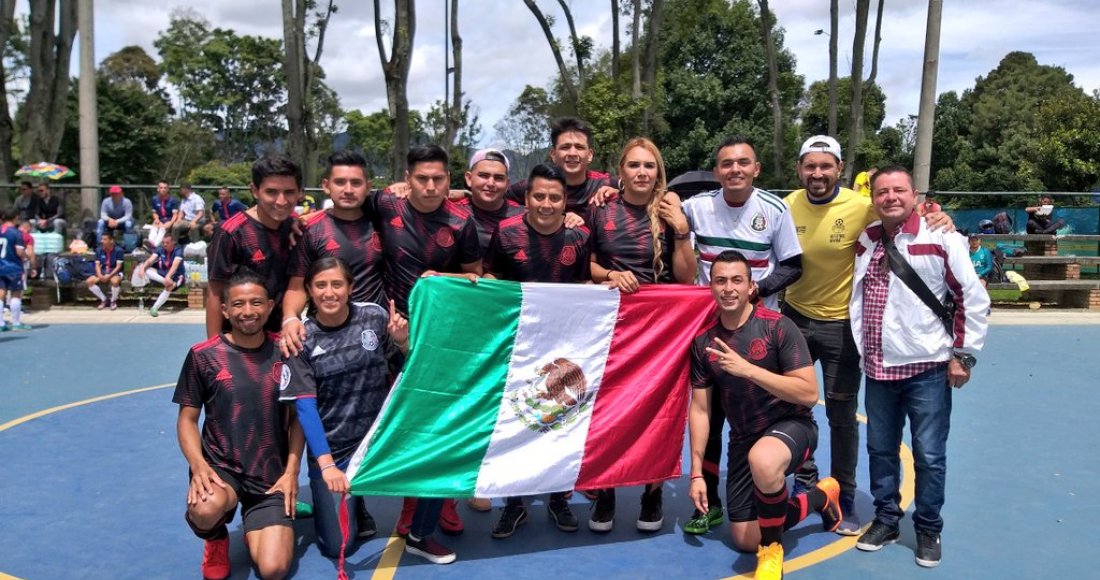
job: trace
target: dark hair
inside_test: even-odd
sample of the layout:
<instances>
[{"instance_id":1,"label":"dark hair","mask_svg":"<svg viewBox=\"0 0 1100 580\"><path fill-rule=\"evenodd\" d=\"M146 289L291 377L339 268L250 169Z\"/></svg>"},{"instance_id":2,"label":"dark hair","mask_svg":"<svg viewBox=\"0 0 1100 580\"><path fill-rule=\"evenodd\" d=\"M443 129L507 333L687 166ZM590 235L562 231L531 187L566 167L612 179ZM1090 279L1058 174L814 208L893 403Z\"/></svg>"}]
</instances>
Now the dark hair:
<instances>
[{"instance_id":1,"label":"dark hair","mask_svg":"<svg viewBox=\"0 0 1100 580\"><path fill-rule=\"evenodd\" d=\"M170 186L169 182L167 180L161 179L163 180L158 180L157 185L164 184L167 186Z\"/></svg>"},{"instance_id":2,"label":"dark hair","mask_svg":"<svg viewBox=\"0 0 1100 580\"><path fill-rule=\"evenodd\" d=\"M331 256L326 256L314 261L309 268L305 277L305 287L310 287L315 277L322 272L332 269L339 269L350 286L354 278L349 266L344 261L339 258Z\"/></svg>"},{"instance_id":3,"label":"dark hair","mask_svg":"<svg viewBox=\"0 0 1100 580\"><path fill-rule=\"evenodd\" d=\"M570 132L577 132L585 135L589 145L591 146L592 140L592 129L583 121L577 118L571 117L564 117L555 120L550 124L551 132L551 148L556 147L558 138L563 134Z\"/></svg>"},{"instance_id":4,"label":"dark hair","mask_svg":"<svg viewBox=\"0 0 1100 580\"><path fill-rule=\"evenodd\" d=\"M564 190L567 186L566 181L560 169L556 165L550 164L538 164L532 168L527 181L526 193L530 193L532 189L532 183L535 178L539 178L554 181L560 183Z\"/></svg>"},{"instance_id":5,"label":"dark hair","mask_svg":"<svg viewBox=\"0 0 1100 580\"><path fill-rule=\"evenodd\" d=\"M18 210L15 209L15 207L8 207L3 210L0 214L0 219L6 222L14 220L19 214Z\"/></svg>"},{"instance_id":6,"label":"dark hair","mask_svg":"<svg viewBox=\"0 0 1100 580\"><path fill-rule=\"evenodd\" d=\"M39 182L38 185L39 188L44 187L48 190L51 189L50 183L42 181L44 182ZM28 184L30 183L28 182L24 182Z\"/></svg>"},{"instance_id":7,"label":"dark hair","mask_svg":"<svg viewBox=\"0 0 1100 580\"><path fill-rule=\"evenodd\" d=\"M21 181L19 186L25 186L29 188L33 188L34 187L31 181Z\"/></svg>"},{"instance_id":8,"label":"dark hair","mask_svg":"<svg viewBox=\"0 0 1100 580\"><path fill-rule=\"evenodd\" d=\"M714 150L714 157L715 165L717 165L720 151L724 148L743 144L748 146L753 151L753 155L756 156L756 148L753 142L747 137L739 135L730 135L723 139Z\"/></svg>"},{"instance_id":9,"label":"dark hair","mask_svg":"<svg viewBox=\"0 0 1100 580\"><path fill-rule=\"evenodd\" d=\"M191 183L187 182L182 182L179 186L180 189L188 189L188 190L192 189L192 187Z\"/></svg>"},{"instance_id":10,"label":"dark hair","mask_svg":"<svg viewBox=\"0 0 1100 580\"><path fill-rule=\"evenodd\" d=\"M247 267L241 267L238 268L225 284L222 289L221 298L223 304L228 303L229 294L230 290L235 287L250 284L254 284L264 288L265 293L270 298L265 283L265 279L255 271Z\"/></svg>"},{"instance_id":11,"label":"dark hair","mask_svg":"<svg viewBox=\"0 0 1100 580\"><path fill-rule=\"evenodd\" d=\"M897 164L892 164L879 169L872 178L869 185L873 193L875 188L875 184L880 177L887 175L901 173L907 176L911 188L914 188L914 184L912 175L908 169L901 165Z\"/></svg>"},{"instance_id":12,"label":"dark hair","mask_svg":"<svg viewBox=\"0 0 1100 580\"><path fill-rule=\"evenodd\" d=\"M327 159L325 169L322 177L328 179L332 173L333 167L338 166L342 166L357 167L361 168L365 177L367 176L367 162L363 155L353 150L345 150L333 152Z\"/></svg>"},{"instance_id":13,"label":"dark hair","mask_svg":"<svg viewBox=\"0 0 1100 580\"><path fill-rule=\"evenodd\" d=\"M410 149L407 155L407 167L410 172L416 164L420 163L441 162L445 168L449 166L449 157L445 150L439 146L434 144L416 145Z\"/></svg>"},{"instance_id":14,"label":"dark hair","mask_svg":"<svg viewBox=\"0 0 1100 580\"><path fill-rule=\"evenodd\" d=\"M302 171L299 165L286 155L279 153L274 153L263 156L252 164L251 172L252 184L258 188L267 177L276 176L286 176L295 178L297 187L301 190L303 183Z\"/></svg>"},{"instance_id":15,"label":"dark hair","mask_svg":"<svg viewBox=\"0 0 1100 580\"><path fill-rule=\"evenodd\" d=\"M742 253L735 250L724 250L715 257L711 265L710 272L711 276L713 276L713 271L715 266L720 263L740 263L745 265L751 277L751 268L746 257Z\"/></svg>"}]
</instances>

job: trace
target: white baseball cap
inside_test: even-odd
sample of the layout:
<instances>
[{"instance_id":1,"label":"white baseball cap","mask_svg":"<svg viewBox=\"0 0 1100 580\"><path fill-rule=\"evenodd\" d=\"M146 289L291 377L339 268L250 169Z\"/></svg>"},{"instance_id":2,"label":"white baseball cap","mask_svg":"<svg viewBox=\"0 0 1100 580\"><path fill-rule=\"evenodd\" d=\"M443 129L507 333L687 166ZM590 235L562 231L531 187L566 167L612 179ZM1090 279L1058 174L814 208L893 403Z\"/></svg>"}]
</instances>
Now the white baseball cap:
<instances>
[{"instance_id":1,"label":"white baseball cap","mask_svg":"<svg viewBox=\"0 0 1100 580\"><path fill-rule=\"evenodd\" d=\"M799 159L811 152L824 152L832 154L837 158L838 162L843 160L841 147L837 140L830 136L826 135L815 135L806 140L802 145L799 154Z\"/></svg>"}]
</instances>

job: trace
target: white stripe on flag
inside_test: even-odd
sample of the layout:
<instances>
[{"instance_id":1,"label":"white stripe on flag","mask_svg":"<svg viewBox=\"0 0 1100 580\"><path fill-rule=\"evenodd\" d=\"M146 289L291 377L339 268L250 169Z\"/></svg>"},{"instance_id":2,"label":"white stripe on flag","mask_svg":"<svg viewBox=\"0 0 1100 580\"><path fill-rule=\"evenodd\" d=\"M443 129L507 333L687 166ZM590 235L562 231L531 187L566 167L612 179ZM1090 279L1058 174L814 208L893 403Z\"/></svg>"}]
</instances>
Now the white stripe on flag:
<instances>
[{"instance_id":1,"label":"white stripe on flag","mask_svg":"<svg viewBox=\"0 0 1100 580\"><path fill-rule=\"evenodd\" d=\"M476 488L476 497L502 497L522 493L540 493L571 490L578 476L597 390L602 379L618 314L620 292L599 286L570 286L554 284L524 284L521 312L506 384L494 432L479 471ZM539 420L558 416L553 411L541 413L530 408L527 403L537 391L545 394L548 382L538 373L559 358L568 360L582 369L587 385L587 396L582 396L579 408L564 414L564 421L539 424Z\"/></svg>"}]
</instances>

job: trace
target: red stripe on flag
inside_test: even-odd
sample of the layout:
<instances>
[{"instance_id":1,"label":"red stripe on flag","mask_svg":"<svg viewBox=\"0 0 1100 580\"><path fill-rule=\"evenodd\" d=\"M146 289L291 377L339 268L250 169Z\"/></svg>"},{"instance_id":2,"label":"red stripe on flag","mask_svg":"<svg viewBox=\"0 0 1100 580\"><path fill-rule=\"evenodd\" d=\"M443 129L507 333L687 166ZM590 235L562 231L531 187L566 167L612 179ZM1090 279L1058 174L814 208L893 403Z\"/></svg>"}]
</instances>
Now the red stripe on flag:
<instances>
[{"instance_id":1,"label":"red stripe on flag","mask_svg":"<svg viewBox=\"0 0 1100 580\"><path fill-rule=\"evenodd\" d=\"M688 379L690 344L702 326L715 316L715 304L707 288L680 285L646 285L633 294L623 294L603 378L597 394L576 487L582 490L634 485L680 477L680 464L690 390Z\"/></svg>"}]
</instances>

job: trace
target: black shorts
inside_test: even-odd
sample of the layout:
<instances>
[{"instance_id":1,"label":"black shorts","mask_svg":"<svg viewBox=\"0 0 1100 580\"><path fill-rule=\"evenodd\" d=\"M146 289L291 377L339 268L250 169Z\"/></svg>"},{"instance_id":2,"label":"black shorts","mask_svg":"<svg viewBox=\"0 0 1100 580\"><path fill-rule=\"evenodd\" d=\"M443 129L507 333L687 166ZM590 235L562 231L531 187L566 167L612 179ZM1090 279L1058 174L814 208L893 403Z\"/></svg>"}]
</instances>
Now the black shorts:
<instances>
[{"instance_id":1,"label":"black shorts","mask_svg":"<svg viewBox=\"0 0 1100 580\"><path fill-rule=\"evenodd\" d=\"M258 530L272 525L293 526L293 522L285 513L285 506L284 495L281 491L273 494L257 494L243 491L242 479L241 475L216 466L211 466L220 478L236 492L241 509L245 533ZM222 523L227 525L233 518L236 511L236 505L225 514ZM193 523L185 517L188 524L199 537L203 537L208 530L202 530L196 529ZM189 481L192 474L189 472Z\"/></svg>"},{"instance_id":2,"label":"black shorts","mask_svg":"<svg viewBox=\"0 0 1100 580\"><path fill-rule=\"evenodd\" d=\"M731 440L728 447L727 464L726 499L727 515L730 522L741 522L752 521L757 518L754 495L754 486L748 460L749 451L760 437L769 436L774 437L786 444L790 451L792 459L784 474L793 474L805 460L816 450L818 433L817 425L811 420L802 418L791 418L778 421L767 428L759 437L736 442Z\"/></svg>"}]
</instances>

